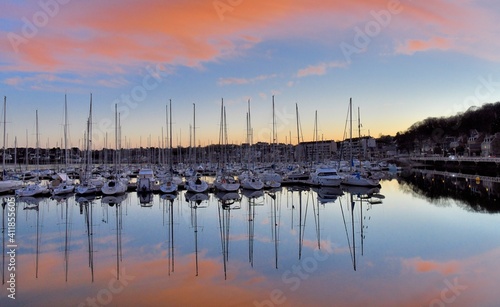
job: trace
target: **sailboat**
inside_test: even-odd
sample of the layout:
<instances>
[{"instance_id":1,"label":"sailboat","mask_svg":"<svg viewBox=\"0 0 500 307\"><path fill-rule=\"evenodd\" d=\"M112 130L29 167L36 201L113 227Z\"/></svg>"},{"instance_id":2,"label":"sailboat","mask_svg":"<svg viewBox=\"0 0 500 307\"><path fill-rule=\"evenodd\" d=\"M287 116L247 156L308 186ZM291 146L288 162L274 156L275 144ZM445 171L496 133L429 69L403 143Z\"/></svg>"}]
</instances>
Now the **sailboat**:
<instances>
[{"instance_id":1,"label":"sailboat","mask_svg":"<svg viewBox=\"0 0 500 307\"><path fill-rule=\"evenodd\" d=\"M284 177L284 181L289 184L299 184L308 183L310 177L310 173L309 169L305 167L301 164L297 165L288 167L288 171ZM300 121L298 105L296 102L295 114L296 112L296 121L297 141L297 145L301 143L301 139L303 142L302 131Z\"/></svg>"},{"instance_id":2,"label":"sailboat","mask_svg":"<svg viewBox=\"0 0 500 307\"><path fill-rule=\"evenodd\" d=\"M277 188L281 187L282 180L282 176L275 171L275 163L276 151L275 153L277 140L276 124L275 109L275 105L274 94L272 97L272 135L271 154L273 158L273 163L271 168L266 170L259 175L261 179L264 184L264 188Z\"/></svg>"},{"instance_id":3,"label":"sailboat","mask_svg":"<svg viewBox=\"0 0 500 307\"><path fill-rule=\"evenodd\" d=\"M3 131L3 151L2 158L3 156L2 165L2 179L0 182L0 193L8 193L13 192L17 189L21 188L23 184L23 182L19 180L8 179L6 170L5 166L7 153L6 152L6 96L4 96L4 108Z\"/></svg>"},{"instance_id":4,"label":"sailboat","mask_svg":"<svg viewBox=\"0 0 500 307\"><path fill-rule=\"evenodd\" d=\"M314 186L327 187L340 187L341 182L342 178L338 173L336 168L332 166L326 165L319 165L314 171L310 173L310 178L307 183ZM315 112L314 137L314 141L317 145L318 141L317 115L317 111ZM316 155L315 162L319 164L319 153L316 147Z\"/></svg>"},{"instance_id":5,"label":"sailboat","mask_svg":"<svg viewBox=\"0 0 500 307\"><path fill-rule=\"evenodd\" d=\"M36 178L34 182L30 182L29 184L15 191L16 196L25 197L40 196L50 194L50 191L46 183L42 183L39 179L40 172L39 169L39 160L40 156L39 151L39 144L38 121L38 110L36 110L36 159L37 167Z\"/></svg>"},{"instance_id":6,"label":"sailboat","mask_svg":"<svg viewBox=\"0 0 500 307\"><path fill-rule=\"evenodd\" d=\"M86 156L84 169L81 178L80 183L75 189L76 194L81 195L87 195L96 194L103 184L102 178L92 178L92 114L92 94L90 94L90 101L89 116L87 121L86 138Z\"/></svg>"},{"instance_id":7,"label":"sailboat","mask_svg":"<svg viewBox=\"0 0 500 307\"><path fill-rule=\"evenodd\" d=\"M114 156L115 172L114 176L110 179L107 180L101 189L102 193L106 195L117 195L122 194L126 192L128 188L126 183L118 175L118 135L118 119L117 104L115 104L115 154Z\"/></svg>"},{"instance_id":8,"label":"sailboat","mask_svg":"<svg viewBox=\"0 0 500 307\"><path fill-rule=\"evenodd\" d=\"M247 166L247 170L238 176L242 189L253 190L260 190L264 188L264 184L260 178L254 173L252 165L253 158L252 155L252 146L253 132L251 126L250 104L250 100L248 100L247 125L247 139L248 145L247 160L248 158Z\"/></svg>"},{"instance_id":9,"label":"sailboat","mask_svg":"<svg viewBox=\"0 0 500 307\"><path fill-rule=\"evenodd\" d=\"M187 179L186 184L186 188L189 192L198 193L204 193L208 191L209 187L208 183L204 180L202 180L201 175L197 170L191 177ZM196 164L196 136L195 132L196 122L196 113L195 104L193 104L193 135L194 157L194 164Z\"/></svg>"},{"instance_id":10,"label":"sailboat","mask_svg":"<svg viewBox=\"0 0 500 307\"><path fill-rule=\"evenodd\" d=\"M353 173L345 175L342 180L342 184L347 185L357 186L372 187L377 187L380 183L380 179L372 177L371 173L363 173L359 170ZM349 104L350 128L350 164L352 169L353 164L352 129L352 97ZM360 141L360 134L357 140Z\"/></svg>"},{"instance_id":11,"label":"sailboat","mask_svg":"<svg viewBox=\"0 0 500 307\"><path fill-rule=\"evenodd\" d=\"M226 114L224 104L222 99L221 108L221 122L219 138L219 144L223 152L222 153L223 157L218 161L223 164L219 166L219 171L213 183L215 187L218 191L229 192L234 192L238 190L240 186L240 183L236 181L234 177L230 174L228 172L226 167L228 162L227 157L226 151L228 144L227 130L226 119Z\"/></svg>"},{"instance_id":12,"label":"sailboat","mask_svg":"<svg viewBox=\"0 0 500 307\"><path fill-rule=\"evenodd\" d=\"M168 172L165 177L162 181L159 188L161 192L167 194L176 193L178 189L178 185L181 181L179 177L174 176L173 164L172 143L172 104L170 99L169 104L170 108L170 112L166 111L167 114L168 112L170 117L166 116L167 126L169 129L169 168Z\"/></svg>"},{"instance_id":13,"label":"sailboat","mask_svg":"<svg viewBox=\"0 0 500 307\"><path fill-rule=\"evenodd\" d=\"M52 186L52 195L59 195L71 193L74 191L75 187L72 181L68 176L68 161L69 157L68 152L68 147L67 145L68 141L67 134L68 126L67 103L66 95L65 94L64 115L65 119L64 120L64 130L65 164L65 173L61 173L57 174L60 180L55 180L52 182L58 182L58 184Z\"/></svg>"}]
</instances>

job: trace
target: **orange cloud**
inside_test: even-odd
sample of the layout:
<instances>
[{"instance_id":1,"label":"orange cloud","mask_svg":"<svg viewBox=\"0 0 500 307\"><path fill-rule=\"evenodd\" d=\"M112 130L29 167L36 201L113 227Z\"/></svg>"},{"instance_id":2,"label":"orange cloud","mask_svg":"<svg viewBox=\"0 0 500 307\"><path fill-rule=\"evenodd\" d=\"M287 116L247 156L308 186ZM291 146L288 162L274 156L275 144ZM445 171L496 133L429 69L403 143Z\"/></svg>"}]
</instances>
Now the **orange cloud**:
<instances>
[{"instance_id":1,"label":"orange cloud","mask_svg":"<svg viewBox=\"0 0 500 307\"><path fill-rule=\"evenodd\" d=\"M439 262L435 261L428 260L424 260L420 258L414 258L410 259L406 259L402 262L404 268L409 269L418 273L438 272L444 275L450 275L455 274L460 271L461 268L458 261Z\"/></svg>"},{"instance_id":2,"label":"orange cloud","mask_svg":"<svg viewBox=\"0 0 500 307\"><path fill-rule=\"evenodd\" d=\"M199 67L208 62L240 56L259 43L284 39L308 39L320 44L333 44L335 49L342 40L354 35L353 28L374 19L370 13L386 10L389 2L385 0L362 0L354 2L318 0L313 2L306 2L298 0L254 1L243 1L222 12L224 18L220 18L221 12L214 7L214 2L201 0L185 1L176 0L170 1L151 0L139 1L123 0L119 1L73 1L61 6L59 12L49 20L46 26L38 29L38 34L18 46L20 52L16 53L7 40L0 45L0 54L7 62L0 65L0 71L38 71L92 73L122 73L132 67L145 66L149 63L160 63L164 65ZM437 48L441 50L455 49L459 51L484 57L497 58L494 46L486 50L476 45L482 41L492 41L485 38L492 34L489 22L494 20L489 12L473 6L468 2L453 2L438 0L431 3L401 1L402 12L391 18L391 22L385 31L394 36L394 41L402 43L396 52L408 54ZM4 11L1 15L16 23L17 27L0 30L5 38L9 31L20 35L22 24L19 20L23 17L31 18L34 12L41 10L35 3L11 6L8 14ZM323 75L330 66L320 63L299 70L296 76ZM481 22L465 25L461 22L471 15L481 16ZM323 34L330 36L336 32L337 41L327 42ZM482 33L477 38L472 33ZM229 80L237 83L244 80Z\"/></svg>"},{"instance_id":3,"label":"orange cloud","mask_svg":"<svg viewBox=\"0 0 500 307\"><path fill-rule=\"evenodd\" d=\"M296 75L299 79L300 78L313 75L322 75L326 74L328 69L333 68L339 68L346 67L348 63L338 62L332 62L328 63L323 63L316 65L311 65L305 68L299 70Z\"/></svg>"},{"instance_id":4,"label":"orange cloud","mask_svg":"<svg viewBox=\"0 0 500 307\"><path fill-rule=\"evenodd\" d=\"M397 48L397 52L399 53L411 55L417 52L425 51L435 49L442 50L446 50L451 47L451 42L447 39L440 37L435 37L426 41L424 40L408 40L405 44L401 45Z\"/></svg>"}]
</instances>

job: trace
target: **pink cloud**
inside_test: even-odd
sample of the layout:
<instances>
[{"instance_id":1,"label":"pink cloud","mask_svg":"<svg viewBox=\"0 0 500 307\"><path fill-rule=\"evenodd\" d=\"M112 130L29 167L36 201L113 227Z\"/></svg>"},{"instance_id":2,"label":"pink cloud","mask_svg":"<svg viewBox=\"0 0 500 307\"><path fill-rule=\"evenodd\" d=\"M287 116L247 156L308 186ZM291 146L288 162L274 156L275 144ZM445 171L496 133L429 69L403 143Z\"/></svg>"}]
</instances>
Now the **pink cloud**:
<instances>
[{"instance_id":1,"label":"pink cloud","mask_svg":"<svg viewBox=\"0 0 500 307\"><path fill-rule=\"evenodd\" d=\"M299 70L296 75L299 79L300 78L313 75L324 75L326 74L328 69L335 68L339 68L346 67L348 63L338 62L331 62L327 63L321 63L317 65L311 65L305 68Z\"/></svg>"},{"instance_id":2,"label":"pink cloud","mask_svg":"<svg viewBox=\"0 0 500 307\"><path fill-rule=\"evenodd\" d=\"M435 49L440 50L448 50L451 46L451 42L447 39L440 37L435 37L428 40L415 40L417 39L408 40L397 48L396 52L409 55L419 52L431 50Z\"/></svg>"},{"instance_id":3,"label":"pink cloud","mask_svg":"<svg viewBox=\"0 0 500 307\"><path fill-rule=\"evenodd\" d=\"M15 52L8 40L4 40L0 46L0 56L7 61L0 65L0 71L107 73L121 73L132 67L143 66L152 62L175 66L180 65L200 67L205 63L243 55L254 46L263 42L284 39L307 39L336 48L341 41L353 35L353 27L372 20L371 12L386 10L389 2L385 0L362 0L354 2L317 0L312 3L297 0L255 1L244 1L225 12L223 22L211 1L195 0L187 2L178 0L166 1L155 0L135 1L130 0L114 1L97 1L91 0L84 3L73 1L60 7L60 11L43 27L38 29L38 34L18 46L19 52ZM451 2L442 0L436 0L431 3L401 1L402 12L391 17L391 22L383 32L393 37L393 41L401 42L397 48L398 53L411 54L435 49L456 51L493 60L499 60L494 32L496 23L493 13L468 1ZM22 5L10 5L8 17L14 21L31 16L41 8L34 3ZM331 66L324 63L303 68L297 73L298 77L325 74ZM7 38L7 30L21 35L21 26L19 22L16 28L0 30L0 34ZM336 32L338 39L328 43L323 35L331 35ZM478 16L473 24L461 22L471 16ZM245 81L235 79L236 83Z\"/></svg>"},{"instance_id":4,"label":"pink cloud","mask_svg":"<svg viewBox=\"0 0 500 307\"><path fill-rule=\"evenodd\" d=\"M424 260L420 258L413 258L411 259L406 259L402 260L403 269L405 268L418 273L422 273L437 272L445 276L456 274L460 272L462 268L461 262L452 260L451 261L441 262L430 260Z\"/></svg>"}]
</instances>

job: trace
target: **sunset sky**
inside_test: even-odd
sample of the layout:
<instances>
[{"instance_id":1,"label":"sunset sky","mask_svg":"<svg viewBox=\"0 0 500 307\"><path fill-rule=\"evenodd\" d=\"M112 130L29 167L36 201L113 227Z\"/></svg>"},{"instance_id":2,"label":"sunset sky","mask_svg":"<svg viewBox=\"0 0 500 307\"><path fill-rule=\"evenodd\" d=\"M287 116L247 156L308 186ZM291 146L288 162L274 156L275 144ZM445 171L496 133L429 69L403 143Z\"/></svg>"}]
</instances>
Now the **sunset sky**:
<instances>
[{"instance_id":1,"label":"sunset sky","mask_svg":"<svg viewBox=\"0 0 500 307\"><path fill-rule=\"evenodd\" d=\"M91 92L93 96L94 147L104 147L104 136L108 133L108 147L114 147L114 104L118 104L121 120L123 146L158 146L165 124L165 105L172 99L174 144L188 145L193 117L193 104L196 104L196 143L203 145L218 143L221 98L226 106L228 138L231 143L245 142L247 102L250 98L254 141L271 141L272 115L272 96L275 96L276 125L279 142L297 142L295 104L298 106L304 141L312 140L316 110L319 138L343 140L349 101L352 96L356 120L359 106L363 135L393 135L426 118L454 115L472 106L500 100L500 28L498 21L500 5L493 0L437 0L433 1L389 0L324 1L284 0L209 0L145 0L141 1L123 0L41 0L37 1L3 0L0 4L0 96L7 96L7 124L8 146L13 146L15 137L20 148L26 146L26 134L31 147L35 144L35 109L39 112L40 147L60 145L63 137L64 95L67 93L70 146L79 146L83 139Z\"/></svg>"}]
</instances>

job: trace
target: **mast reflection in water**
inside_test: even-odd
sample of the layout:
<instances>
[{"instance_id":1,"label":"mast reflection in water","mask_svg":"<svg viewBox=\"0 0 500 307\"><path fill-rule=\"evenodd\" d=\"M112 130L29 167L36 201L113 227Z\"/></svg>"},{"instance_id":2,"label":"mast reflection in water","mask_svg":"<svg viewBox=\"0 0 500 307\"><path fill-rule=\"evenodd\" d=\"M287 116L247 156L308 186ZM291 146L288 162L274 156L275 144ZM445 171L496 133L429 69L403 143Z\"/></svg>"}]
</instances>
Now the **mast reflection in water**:
<instances>
[{"instance_id":1,"label":"mast reflection in water","mask_svg":"<svg viewBox=\"0 0 500 307\"><path fill-rule=\"evenodd\" d=\"M0 306L60 306L88 305L92 300L101 305L138 306L170 305L175 306L211 305L224 306L349 306L353 305L390 306L425 305L436 304L447 285L457 285L455 301L458 305L496 305L495 291L500 255L497 226L500 222L496 200L497 183L488 183L483 177L478 181L453 176L443 177L440 173L416 172L390 180L382 181L382 188L368 189L349 187L312 189L302 186L256 191L243 190L229 193L202 193L148 194L147 206L136 192L117 196L81 198L70 195L63 199L17 199L18 216L16 234L19 244L16 275L19 285L15 303L8 299L5 285L0 291ZM3 256L3 281L7 280L6 261ZM6 239L3 233L3 251L6 251Z\"/></svg>"}]
</instances>

